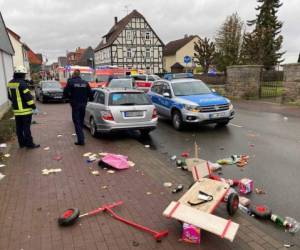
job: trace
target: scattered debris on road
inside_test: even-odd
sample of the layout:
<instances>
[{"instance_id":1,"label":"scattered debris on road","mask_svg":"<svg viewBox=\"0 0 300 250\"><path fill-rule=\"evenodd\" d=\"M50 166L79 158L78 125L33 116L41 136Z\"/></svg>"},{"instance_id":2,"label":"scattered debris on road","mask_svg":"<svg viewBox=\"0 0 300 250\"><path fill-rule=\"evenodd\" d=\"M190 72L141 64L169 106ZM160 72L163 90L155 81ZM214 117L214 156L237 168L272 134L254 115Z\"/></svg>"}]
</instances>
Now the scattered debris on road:
<instances>
[{"instance_id":1,"label":"scattered debris on road","mask_svg":"<svg viewBox=\"0 0 300 250\"><path fill-rule=\"evenodd\" d=\"M105 185L100 188L102 189L107 189L108 187L109 186Z\"/></svg>"},{"instance_id":2,"label":"scattered debris on road","mask_svg":"<svg viewBox=\"0 0 300 250\"><path fill-rule=\"evenodd\" d=\"M7 154L2 155L5 157L8 158L10 157L10 154L7 153Z\"/></svg>"},{"instance_id":3,"label":"scattered debris on road","mask_svg":"<svg viewBox=\"0 0 300 250\"><path fill-rule=\"evenodd\" d=\"M6 165L4 164L0 164L0 168L6 167Z\"/></svg>"},{"instance_id":4,"label":"scattered debris on road","mask_svg":"<svg viewBox=\"0 0 300 250\"><path fill-rule=\"evenodd\" d=\"M115 172L114 170L107 170L107 173L112 174L116 173Z\"/></svg>"},{"instance_id":5,"label":"scattered debris on road","mask_svg":"<svg viewBox=\"0 0 300 250\"><path fill-rule=\"evenodd\" d=\"M257 194L261 194L259 195L263 194L267 194L266 193L263 189L259 188L255 188L255 193Z\"/></svg>"},{"instance_id":6,"label":"scattered debris on road","mask_svg":"<svg viewBox=\"0 0 300 250\"><path fill-rule=\"evenodd\" d=\"M171 187L172 185L172 183L170 182L166 182L162 185L164 185L164 187Z\"/></svg>"},{"instance_id":7,"label":"scattered debris on road","mask_svg":"<svg viewBox=\"0 0 300 250\"><path fill-rule=\"evenodd\" d=\"M111 167L119 170L128 169L129 167L128 157L123 155L115 154L113 154L109 153L101 159L98 163L99 166L102 167Z\"/></svg>"},{"instance_id":8,"label":"scattered debris on road","mask_svg":"<svg viewBox=\"0 0 300 250\"><path fill-rule=\"evenodd\" d=\"M284 245L283 246L287 248L290 248L294 246L294 244L292 243L284 243Z\"/></svg>"},{"instance_id":9,"label":"scattered debris on road","mask_svg":"<svg viewBox=\"0 0 300 250\"><path fill-rule=\"evenodd\" d=\"M94 176L99 176L100 174L100 172L96 170L92 171L91 170L91 174L96 175Z\"/></svg>"},{"instance_id":10,"label":"scattered debris on road","mask_svg":"<svg viewBox=\"0 0 300 250\"><path fill-rule=\"evenodd\" d=\"M5 176L5 174L4 176L1 172L0 175L0 180L2 180Z\"/></svg>"},{"instance_id":11,"label":"scattered debris on road","mask_svg":"<svg viewBox=\"0 0 300 250\"><path fill-rule=\"evenodd\" d=\"M49 147L44 147L44 150L47 151L51 148Z\"/></svg>"},{"instance_id":12,"label":"scattered debris on road","mask_svg":"<svg viewBox=\"0 0 300 250\"><path fill-rule=\"evenodd\" d=\"M152 192L146 192L146 195L152 195Z\"/></svg>"},{"instance_id":13,"label":"scattered debris on road","mask_svg":"<svg viewBox=\"0 0 300 250\"><path fill-rule=\"evenodd\" d=\"M172 161L175 161L177 157L178 156L174 155L170 158Z\"/></svg>"},{"instance_id":14,"label":"scattered debris on road","mask_svg":"<svg viewBox=\"0 0 300 250\"><path fill-rule=\"evenodd\" d=\"M59 161L62 160L63 157L60 155L55 155L53 158L53 160Z\"/></svg>"},{"instance_id":15,"label":"scattered debris on road","mask_svg":"<svg viewBox=\"0 0 300 250\"><path fill-rule=\"evenodd\" d=\"M187 152L183 152L182 151L181 156L185 158L189 157L189 153Z\"/></svg>"},{"instance_id":16,"label":"scattered debris on road","mask_svg":"<svg viewBox=\"0 0 300 250\"><path fill-rule=\"evenodd\" d=\"M42 171L42 175L48 175L52 173L57 173L62 171L62 169L58 168L54 169L43 169Z\"/></svg>"},{"instance_id":17,"label":"scattered debris on road","mask_svg":"<svg viewBox=\"0 0 300 250\"><path fill-rule=\"evenodd\" d=\"M145 148L150 148L150 145L146 144L148 145L144 145Z\"/></svg>"},{"instance_id":18,"label":"scattered debris on road","mask_svg":"<svg viewBox=\"0 0 300 250\"><path fill-rule=\"evenodd\" d=\"M7 146L7 144L6 143L2 143L1 145L0 143L0 148L6 148Z\"/></svg>"},{"instance_id":19,"label":"scattered debris on road","mask_svg":"<svg viewBox=\"0 0 300 250\"><path fill-rule=\"evenodd\" d=\"M64 136L62 134L58 134L57 137L58 138Z\"/></svg>"},{"instance_id":20,"label":"scattered debris on road","mask_svg":"<svg viewBox=\"0 0 300 250\"><path fill-rule=\"evenodd\" d=\"M184 186L181 184L179 184L176 188L172 190L172 193L177 193L183 190Z\"/></svg>"}]
</instances>

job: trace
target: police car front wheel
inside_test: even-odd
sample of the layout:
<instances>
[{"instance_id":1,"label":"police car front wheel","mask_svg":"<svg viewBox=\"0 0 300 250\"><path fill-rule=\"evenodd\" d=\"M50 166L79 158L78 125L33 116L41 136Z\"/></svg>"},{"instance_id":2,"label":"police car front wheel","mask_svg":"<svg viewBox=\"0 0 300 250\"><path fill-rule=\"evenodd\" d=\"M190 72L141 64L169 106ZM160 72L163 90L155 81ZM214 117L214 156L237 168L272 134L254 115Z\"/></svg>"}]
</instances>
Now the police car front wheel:
<instances>
[{"instance_id":1,"label":"police car front wheel","mask_svg":"<svg viewBox=\"0 0 300 250\"><path fill-rule=\"evenodd\" d=\"M174 111L172 114L172 121L173 127L177 130L181 130L183 127L183 121L181 113L178 111Z\"/></svg>"}]
</instances>

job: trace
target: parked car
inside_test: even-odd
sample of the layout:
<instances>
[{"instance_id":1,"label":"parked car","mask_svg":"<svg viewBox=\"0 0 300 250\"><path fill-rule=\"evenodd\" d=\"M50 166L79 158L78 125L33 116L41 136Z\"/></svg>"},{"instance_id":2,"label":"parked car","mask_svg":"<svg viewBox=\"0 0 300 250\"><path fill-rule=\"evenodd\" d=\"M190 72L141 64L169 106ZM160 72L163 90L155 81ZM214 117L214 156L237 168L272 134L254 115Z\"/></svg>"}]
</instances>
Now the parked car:
<instances>
[{"instance_id":1,"label":"parked car","mask_svg":"<svg viewBox=\"0 0 300 250\"><path fill-rule=\"evenodd\" d=\"M148 92L152 85L154 81L161 79L158 76L154 75L148 75L142 74L140 75L134 75L130 76L135 80L135 87L144 91L144 92Z\"/></svg>"},{"instance_id":2,"label":"parked car","mask_svg":"<svg viewBox=\"0 0 300 250\"><path fill-rule=\"evenodd\" d=\"M214 123L220 126L226 126L234 116L235 112L231 103L230 100L217 94L209 88L206 84L199 80L193 79L191 74L186 74L184 79L184 75L180 74L180 79L176 79L176 75L172 75L168 74L167 79L159 80L155 82L148 94L153 103L156 107L159 115L170 118L175 129L180 130L185 123L196 124Z\"/></svg>"},{"instance_id":3,"label":"parked car","mask_svg":"<svg viewBox=\"0 0 300 250\"><path fill-rule=\"evenodd\" d=\"M111 88L122 88L133 89L134 87L133 79L129 78L118 78L114 79L111 79L108 83L106 87Z\"/></svg>"},{"instance_id":4,"label":"parked car","mask_svg":"<svg viewBox=\"0 0 300 250\"><path fill-rule=\"evenodd\" d=\"M35 90L35 94L36 100L38 100L43 103L43 102L48 101L62 101L64 100L63 95L63 89L58 81L50 80L46 80L44 81L40 81L40 83L36 86Z\"/></svg>"},{"instance_id":5,"label":"parked car","mask_svg":"<svg viewBox=\"0 0 300 250\"><path fill-rule=\"evenodd\" d=\"M114 89L105 88L101 89L96 89L93 102L87 103L86 112L84 123L89 128L92 135L96 136L100 133L102 133L120 130L139 130L142 135L146 135L156 128L157 124L157 114L155 106L151 102L143 91L132 89Z\"/></svg>"}]
</instances>

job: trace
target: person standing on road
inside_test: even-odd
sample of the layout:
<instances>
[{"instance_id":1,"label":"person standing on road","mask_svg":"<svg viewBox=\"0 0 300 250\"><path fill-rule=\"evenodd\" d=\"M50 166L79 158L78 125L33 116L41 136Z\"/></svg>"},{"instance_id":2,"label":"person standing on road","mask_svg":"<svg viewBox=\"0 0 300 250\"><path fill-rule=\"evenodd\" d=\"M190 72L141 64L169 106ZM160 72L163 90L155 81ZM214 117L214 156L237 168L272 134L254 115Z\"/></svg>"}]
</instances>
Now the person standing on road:
<instances>
[{"instance_id":1,"label":"person standing on road","mask_svg":"<svg viewBox=\"0 0 300 250\"><path fill-rule=\"evenodd\" d=\"M16 132L20 148L26 147L31 149L40 147L40 145L34 143L32 137L30 128L32 119L32 113L37 112L35 103L29 89L27 82L25 81L25 77L27 73L27 69L23 66L19 66L15 68L13 79L7 84L8 92L8 97L12 104L13 112L15 116L16 128Z\"/></svg>"},{"instance_id":2,"label":"person standing on road","mask_svg":"<svg viewBox=\"0 0 300 250\"><path fill-rule=\"evenodd\" d=\"M64 90L64 96L70 99L70 103L72 108L72 118L74 125L77 137L77 142L75 142L75 145L84 145L85 143L84 135L83 130L85 111L88 100L93 100L93 95L89 83L80 78L80 70L76 69L73 74L72 77L68 79L67 84Z\"/></svg>"}]
</instances>

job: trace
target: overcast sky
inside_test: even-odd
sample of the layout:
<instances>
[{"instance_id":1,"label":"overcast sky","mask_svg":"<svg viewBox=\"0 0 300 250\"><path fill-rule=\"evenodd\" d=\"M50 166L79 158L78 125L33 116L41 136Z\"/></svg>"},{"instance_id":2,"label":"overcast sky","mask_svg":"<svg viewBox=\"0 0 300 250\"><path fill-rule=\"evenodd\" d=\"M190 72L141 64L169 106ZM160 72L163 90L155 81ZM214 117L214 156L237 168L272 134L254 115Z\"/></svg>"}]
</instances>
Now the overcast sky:
<instances>
[{"instance_id":1,"label":"overcast sky","mask_svg":"<svg viewBox=\"0 0 300 250\"><path fill-rule=\"evenodd\" d=\"M37 53L42 53L48 57L50 62L56 61L58 56L64 56L67 50L71 51L78 47L97 46L102 37L112 27L114 15L120 19L126 15L126 9L131 10L136 9L144 16L165 44L171 40L179 39L186 34L193 34L214 38L217 30L228 15L237 12L244 21L255 18L256 13L254 9L257 4L255 0L111 0L107 1L93 0L0 0L0 9L7 26L20 35L22 41L26 43ZM284 22L282 33L284 37L283 48L286 53L284 57L286 62L296 62L300 49L299 14L299 0L287 0L279 11L279 20Z\"/></svg>"}]
</instances>

